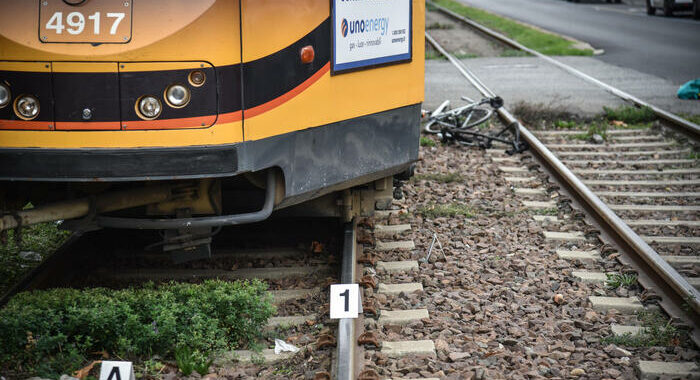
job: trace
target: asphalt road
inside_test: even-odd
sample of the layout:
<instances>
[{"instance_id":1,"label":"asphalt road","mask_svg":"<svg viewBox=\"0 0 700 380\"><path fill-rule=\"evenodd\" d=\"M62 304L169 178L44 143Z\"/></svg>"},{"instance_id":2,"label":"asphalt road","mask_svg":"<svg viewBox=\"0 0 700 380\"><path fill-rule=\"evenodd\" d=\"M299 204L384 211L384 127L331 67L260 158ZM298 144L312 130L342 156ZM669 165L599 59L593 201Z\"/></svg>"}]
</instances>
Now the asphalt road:
<instances>
[{"instance_id":1,"label":"asphalt road","mask_svg":"<svg viewBox=\"0 0 700 380\"><path fill-rule=\"evenodd\" d=\"M700 22L690 18L688 13L680 14L676 17L668 18L661 16L647 16L643 4L636 0L631 4L609 4L602 2L572 3L561 0L459 0L464 3L484 9L555 32L564 34L589 43L597 49L605 49L605 54L595 57L607 63L629 68L666 79L677 85L692 79L700 78Z\"/></svg>"}]
</instances>

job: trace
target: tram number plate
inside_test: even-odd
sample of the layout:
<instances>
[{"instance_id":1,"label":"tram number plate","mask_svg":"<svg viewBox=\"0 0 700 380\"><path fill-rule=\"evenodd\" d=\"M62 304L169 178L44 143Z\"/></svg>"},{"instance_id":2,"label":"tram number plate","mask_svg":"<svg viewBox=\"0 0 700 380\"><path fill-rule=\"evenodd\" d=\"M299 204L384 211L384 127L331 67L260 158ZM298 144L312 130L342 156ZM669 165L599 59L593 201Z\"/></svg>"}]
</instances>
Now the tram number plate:
<instances>
[{"instance_id":1,"label":"tram number plate","mask_svg":"<svg viewBox=\"0 0 700 380\"><path fill-rule=\"evenodd\" d=\"M103 0L97 1L65 0L40 0L39 15L39 40L46 43L126 43L131 40L132 22L132 0Z\"/></svg>"}]
</instances>

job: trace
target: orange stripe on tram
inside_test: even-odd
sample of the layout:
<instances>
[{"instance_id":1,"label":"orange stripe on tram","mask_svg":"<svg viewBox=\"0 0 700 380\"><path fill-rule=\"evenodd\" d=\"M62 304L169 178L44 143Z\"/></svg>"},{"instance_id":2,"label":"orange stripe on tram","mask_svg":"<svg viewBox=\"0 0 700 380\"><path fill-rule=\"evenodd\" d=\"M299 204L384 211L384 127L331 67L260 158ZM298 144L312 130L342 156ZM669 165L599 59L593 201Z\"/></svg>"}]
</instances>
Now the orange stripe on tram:
<instances>
[{"instance_id":1,"label":"orange stripe on tram","mask_svg":"<svg viewBox=\"0 0 700 380\"><path fill-rule=\"evenodd\" d=\"M13 120L0 120L0 129L21 130L49 130L53 127L53 123L50 121L35 121Z\"/></svg>"},{"instance_id":2,"label":"orange stripe on tram","mask_svg":"<svg viewBox=\"0 0 700 380\"><path fill-rule=\"evenodd\" d=\"M301 93L313 84L330 70L330 62L326 64L314 74L296 87L288 92L272 100L252 108L245 110L245 118L254 117L277 107L290 100Z\"/></svg>"},{"instance_id":3,"label":"orange stripe on tram","mask_svg":"<svg viewBox=\"0 0 700 380\"><path fill-rule=\"evenodd\" d=\"M200 128L212 125L216 121L217 117L216 115L207 115L209 116L204 116L185 118L141 121L124 121L122 127L126 130L147 130L170 129Z\"/></svg>"},{"instance_id":4,"label":"orange stripe on tram","mask_svg":"<svg viewBox=\"0 0 700 380\"><path fill-rule=\"evenodd\" d=\"M55 125L56 130L120 130L120 123L117 121L109 121L107 122L56 122Z\"/></svg>"}]
</instances>

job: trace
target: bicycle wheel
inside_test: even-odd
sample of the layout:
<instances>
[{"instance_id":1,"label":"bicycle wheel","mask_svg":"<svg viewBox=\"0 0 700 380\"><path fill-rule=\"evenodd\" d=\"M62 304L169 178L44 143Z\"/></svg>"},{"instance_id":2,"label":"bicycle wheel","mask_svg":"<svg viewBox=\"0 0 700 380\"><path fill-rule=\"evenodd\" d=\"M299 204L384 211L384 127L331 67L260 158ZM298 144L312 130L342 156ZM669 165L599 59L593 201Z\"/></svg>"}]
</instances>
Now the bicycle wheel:
<instances>
[{"instance_id":1,"label":"bicycle wheel","mask_svg":"<svg viewBox=\"0 0 700 380\"><path fill-rule=\"evenodd\" d=\"M437 117L445 111L449 111L450 107L450 102L451 101L447 100L442 103L430 114L430 118L424 126L424 130L426 133L435 134L440 133L441 127L439 124L439 120Z\"/></svg>"},{"instance_id":2,"label":"bicycle wheel","mask_svg":"<svg viewBox=\"0 0 700 380\"><path fill-rule=\"evenodd\" d=\"M435 134L441 133L445 129L455 129L454 124L455 123L454 118L450 117L445 120L443 119L434 119L429 122L424 126L424 130L426 133Z\"/></svg>"},{"instance_id":3,"label":"bicycle wheel","mask_svg":"<svg viewBox=\"0 0 700 380\"><path fill-rule=\"evenodd\" d=\"M436 119L431 119L433 120L429 120L424 126L423 129L425 133L434 134L436 134L440 132L440 126Z\"/></svg>"},{"instance_id":4,"label":"bicycle wheel","mask_svg":"<svg viewBox=\"0 0 700 380\"><path fill-rule=\"evenodd\" d=\"M459 129L467 129L483 123L487 121L492 115L493 111L489 109L483 108L474 108L464 115L462 115L462 119L459 124L460 125Z\"/></svg>"}]
</instances>

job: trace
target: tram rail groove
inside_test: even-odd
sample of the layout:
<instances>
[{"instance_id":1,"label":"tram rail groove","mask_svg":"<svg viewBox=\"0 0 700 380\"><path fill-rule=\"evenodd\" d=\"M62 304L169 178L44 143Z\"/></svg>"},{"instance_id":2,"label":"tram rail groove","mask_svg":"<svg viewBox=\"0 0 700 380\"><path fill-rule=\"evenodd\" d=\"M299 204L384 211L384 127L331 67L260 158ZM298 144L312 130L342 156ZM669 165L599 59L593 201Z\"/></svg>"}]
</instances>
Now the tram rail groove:
<instances>
[{"instance_id":1,"label":"tram rail groove","mask_svg":"<svg viewBox=\"0 0 700 380\"><path fill-rule=\"evenodd\" d=\"M662 298L659 303L669 316L678 320L691 327L690 337L696 345L700 347L700 332L696 325L696 321L700 320L700 293L637 234L619 217L531 132L516 119L504 106L498 109L499 116L508 124L515 126L515 129L530 146L534 156L542 164L545 171L563 187L563 192L570 196L576 205L588 215L593 223L609 241L613 242L625 255L620 256L620 261L638 271L638 281L645 289L651 289ZM427 41L453 64L460 73L485 97L492 97L496 95L460 61L450 54L426 32L425 36ZM471 25L476 23L454 14L455 17ZM478 29L485 28L479 25ZM438 9L443 8L436 5Z\"/></svg>"},{"instance_id":2,"label":"tram rail groove","mask_svg":"<svg viewBox=\"0 0 700 380\"><path fill-rule=\"evenodd\" d=\"M653 111L657 116L671 123L670 125L680 131L688 134L696 139L700 139L700 125L646 102L626 92L614 87L557 60L525 46L494 30L466 18L452 11L429 0L425 3L444 13L476 29L485 34L517 49L521 50L546 61L551 64L560 68L578 77L604 89L610 93L624 100L632 103L640 107L647 107Z\"/></svg>"}]
</instances>

